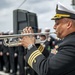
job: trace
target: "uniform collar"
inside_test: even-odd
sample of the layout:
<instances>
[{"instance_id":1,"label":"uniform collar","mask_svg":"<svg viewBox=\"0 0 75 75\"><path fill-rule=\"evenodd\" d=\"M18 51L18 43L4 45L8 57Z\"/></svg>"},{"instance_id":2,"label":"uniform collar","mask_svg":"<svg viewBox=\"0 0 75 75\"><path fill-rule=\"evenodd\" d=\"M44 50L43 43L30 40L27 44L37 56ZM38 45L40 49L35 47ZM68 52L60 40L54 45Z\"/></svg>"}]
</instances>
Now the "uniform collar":
<instances>
[{"instance_id":1,"label":"uniform collar","mask_svg":"<svg viewBox=\"0 0 75 75\"><path fill-rule=\"evenodd\" d=\"M73 35L75 35L75 32L73 32L69 34L63 39L65 39L70 36Z\"/></svg>"}]
</instances>

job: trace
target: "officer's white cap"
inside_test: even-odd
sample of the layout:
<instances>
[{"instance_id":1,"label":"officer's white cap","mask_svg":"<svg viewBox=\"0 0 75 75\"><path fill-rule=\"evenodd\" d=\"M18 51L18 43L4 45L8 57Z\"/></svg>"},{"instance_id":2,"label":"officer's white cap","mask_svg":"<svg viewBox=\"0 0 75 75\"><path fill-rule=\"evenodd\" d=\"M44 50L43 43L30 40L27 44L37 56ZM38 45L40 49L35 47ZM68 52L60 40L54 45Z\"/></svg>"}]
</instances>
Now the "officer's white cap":
<instances>
[{"instance_id":1,"label":"officer's white cap","mask_svg":"<svg viewBox=\"0 0 75 75\"><path fill-rule=\"evenodd\" d=\"M64 5L59 2L58 3L56 6L56 15L51 19L54 20L64 18L68 18L75 19L75 10L71 9L68 7Z\"/></svg>"}]
</instances>

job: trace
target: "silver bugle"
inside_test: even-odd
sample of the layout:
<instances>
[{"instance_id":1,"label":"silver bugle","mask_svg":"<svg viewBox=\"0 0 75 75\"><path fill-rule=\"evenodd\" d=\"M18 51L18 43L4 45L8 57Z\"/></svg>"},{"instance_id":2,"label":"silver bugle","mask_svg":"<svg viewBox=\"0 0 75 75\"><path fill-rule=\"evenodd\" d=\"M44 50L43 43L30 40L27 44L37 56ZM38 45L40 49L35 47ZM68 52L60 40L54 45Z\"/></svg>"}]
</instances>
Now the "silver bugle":
<instances>
[{"instance_id":1,"label":"silver bugle","mask_svg":"<svg viewBox=\"0 0 75 75\"><path fill-rule=\"evenodd\" d=\"M20 38L24 36L28 36L39 35L54 34L56 33L54 32L46 32L44 33L31 33L19 34L7 35L0 35L0 39L3 39L5 41L4 45L7 46L11 46L9 47L13 46L17 46L21 44L19 41L18 41L13 42L15 41L11 42L10 43L10 39L8 43L6 41L7 39L16 38ZM37 38L35 43L40 43L40 40L37 40Z\"/></svg>"},{"instance_id":2,"label":"silver bugle","mask_svg":"<svg viewBox=\"0 0 75 75\"><path fill-rule=\"evenodd\" d=\"M0 35L0 39L11 38L19 38L25 36L29 36L38 35L42 35L51 34L55 34L55 32L45 32L43 33L31 33L19 34L7 35Z\"/></svg>"}]
</instances>

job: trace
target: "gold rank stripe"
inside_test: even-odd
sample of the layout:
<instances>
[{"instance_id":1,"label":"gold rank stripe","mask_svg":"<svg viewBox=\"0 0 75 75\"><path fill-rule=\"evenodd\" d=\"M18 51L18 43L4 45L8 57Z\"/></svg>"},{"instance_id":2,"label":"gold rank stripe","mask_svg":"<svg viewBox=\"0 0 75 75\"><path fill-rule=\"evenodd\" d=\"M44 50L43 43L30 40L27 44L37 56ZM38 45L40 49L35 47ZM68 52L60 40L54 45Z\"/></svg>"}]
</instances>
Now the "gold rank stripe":
<instances>
[{"instance_id":1,"label":"gold rank stripe","mask_svg":"<svg viewBox=\"0 0 75 75\"><path fill-rule=\"evenodd\" d=\"M31 62L34 56L40 52L36 50L37 51L35 51L30 55L28 63L31 64Z\"/></svg>"},{"instance_id":2,"label":"gold rank stripe","mask_svg":"<svg viewBox=\"0 0 75 75\"><path fill-rule=\"evenodd\" d=\"M41 51L40 53L36 54L33 58L31 62L31 68L32 66L32 65L36 57L39 57L37 56L41 55Z\"/></svg>"},{"instance_id":3,"label":"gold rank stripe","mask_svg":"<svg viewBox=\"0 0 75 75\"><path fill-rule=\"evenodd\" d=\"M70 17L70 15L64 14L57 14L53 17L61 18L62 17Z\"/></svg>"},{"instance_id":4,"label":"gold rank stripe","mask_svg":"<svg viewBox=\"0 0 75 75\"><path fill-rule=\"evenodd\" d=\"M43 52L44 48L43 45L40 45L38 49L40 52Z\"/></svg>"},{"instance_id":5,"label":"gold rank stripe","mask_svg":"<svg viewBox=\"0 0 75 75\"><path fill-rule=\"evenodd\" d=\"M37 56L41 55L42 53L38 50L37 50L33 52L30 56L28 60L28 64L32 67L33 62Z\"/></svg>"}]
</instances>

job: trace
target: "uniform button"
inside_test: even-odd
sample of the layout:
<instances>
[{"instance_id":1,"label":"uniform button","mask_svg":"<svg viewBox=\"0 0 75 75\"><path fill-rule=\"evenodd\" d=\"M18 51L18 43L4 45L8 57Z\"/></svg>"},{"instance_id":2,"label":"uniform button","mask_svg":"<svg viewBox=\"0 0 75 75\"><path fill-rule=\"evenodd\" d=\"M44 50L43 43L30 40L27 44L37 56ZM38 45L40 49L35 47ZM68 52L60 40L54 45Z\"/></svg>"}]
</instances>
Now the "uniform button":
<instances>
[{"instance_id":1,"label":"uniform button","mask_svg":"<svg viewBox=\"0 0 75 75\"><path fill-rule=\"evenodd\" d=\"M34 63L36 63L36 60L34 60Z\"/></svg>"}]
</instances>

